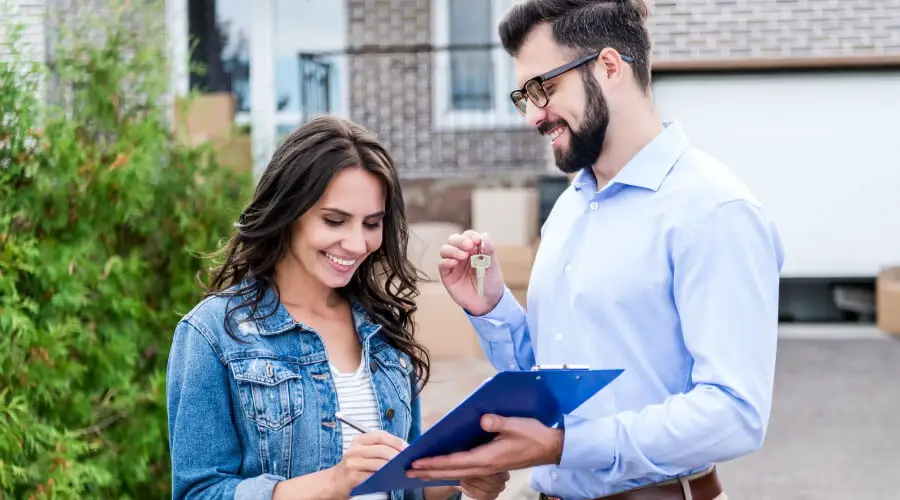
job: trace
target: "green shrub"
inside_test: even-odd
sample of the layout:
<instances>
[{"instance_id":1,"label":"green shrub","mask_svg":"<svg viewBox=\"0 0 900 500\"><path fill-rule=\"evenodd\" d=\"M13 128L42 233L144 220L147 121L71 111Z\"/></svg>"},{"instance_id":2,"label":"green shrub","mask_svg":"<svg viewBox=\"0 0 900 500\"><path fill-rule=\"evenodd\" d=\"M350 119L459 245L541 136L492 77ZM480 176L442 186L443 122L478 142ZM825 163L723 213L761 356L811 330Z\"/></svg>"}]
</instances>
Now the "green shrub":
<instances>
[{"instance_id":1,"label":"green shrub","mask_svg":"<svg viewBox=\"0 0 900 500\"><path fill-rule=\"evenodd\" d=\"M209 150L184 146L173 138L166 107L161 105L168 82L163 29L134 30L134 23L163 22L162 1L136 2L101 15L103 24L88 22L61 35L52 59L53 77L19 57L0 63L0 498L166 498L170 496L165 400L165 367L172 331L179 317L201 297L195 274L205 266L198 255L212 251L227 234L252 187L251 176L220 167ZM52 106L35 91L41 78L61 97L66 105Z\"/></svg>"}]
</instances>

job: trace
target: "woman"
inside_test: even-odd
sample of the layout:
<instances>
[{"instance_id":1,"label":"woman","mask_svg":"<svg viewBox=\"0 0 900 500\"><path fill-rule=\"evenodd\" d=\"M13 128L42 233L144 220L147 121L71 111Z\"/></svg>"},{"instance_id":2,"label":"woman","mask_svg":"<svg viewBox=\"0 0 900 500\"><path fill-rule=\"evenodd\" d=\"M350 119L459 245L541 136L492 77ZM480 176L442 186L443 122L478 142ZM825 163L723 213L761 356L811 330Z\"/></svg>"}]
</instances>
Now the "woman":
<instances>
[{"instance_id":1,"label":"woman","mask_svg":"<svg viewBox=\"0 0 900 500\"><path fill-rule=\"evenodd\" d=\"M348 499L352 490L420 434L419 389L428 381L428 353L415 341L411 316L415 309L417 271L406 258L407 228L403 201L391 157L372 135L358 125L329 116L312 120L288 136L275 153L223 254L225 260L215 271L206 298L178 322L169 359L167 389L174 498L297 499ZM475 499L496 498L510 476L503 474L464 482L461 491ZM417 491L397 491L365 498L441 500L460 496L457 487L438 487ZM338 409L376 430L363 435L335 419Z\"/></svg>"}]
</instances>

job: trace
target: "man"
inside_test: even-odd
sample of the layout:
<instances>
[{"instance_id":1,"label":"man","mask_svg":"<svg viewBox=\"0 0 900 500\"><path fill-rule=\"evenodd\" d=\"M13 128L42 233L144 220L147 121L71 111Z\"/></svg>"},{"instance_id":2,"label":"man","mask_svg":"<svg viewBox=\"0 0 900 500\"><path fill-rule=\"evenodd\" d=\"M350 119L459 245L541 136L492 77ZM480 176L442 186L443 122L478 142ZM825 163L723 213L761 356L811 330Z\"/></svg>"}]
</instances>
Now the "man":
<instances>
[{"instance_id":1,"label":"man","mask_svg":"<svg viewBox=\"0 0 900 500\"><path fill-rule=\"evenodd\" d=\"M527 314L506 287L489 239L471 231L451 237L441 250L441 277L448 292L470 316L486 355L497 369L527 370L536 365L580 364L599 369L624 368L624 374L552 429L534 420L485 416L482 427L498 434L492 442L471 451L416 461L410 475L426 478L456 478L533 467L532 486L547 497L569 499L726 499L713 465L756 451L763 443L771 408L777 336L779 275L784 255L778 233L748 189L724 166L691 145L679 123L660 123L650 92L650 41L646 25L647 7L639 0L524 0L506 14L499 27L502 43L515 62L518 85L511 98L530 124L550 140L560 170L578 175L558 200L545 223L528 290ZM469 256L480 251L493 256L484 280L483 298L477 296Z\"/></svg>"}]
</instances>

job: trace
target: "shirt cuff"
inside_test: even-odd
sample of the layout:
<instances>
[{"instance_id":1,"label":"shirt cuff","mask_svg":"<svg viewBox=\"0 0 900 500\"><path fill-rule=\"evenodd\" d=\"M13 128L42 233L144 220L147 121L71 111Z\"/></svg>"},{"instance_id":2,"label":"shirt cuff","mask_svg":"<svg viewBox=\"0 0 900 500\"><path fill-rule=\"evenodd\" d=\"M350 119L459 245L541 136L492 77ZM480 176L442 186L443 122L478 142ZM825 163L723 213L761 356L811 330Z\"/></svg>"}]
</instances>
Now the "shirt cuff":
<instances>
[{"instance_id":1,"label":"shirt cuff","mask_svg":"<svg viewBox=\"0 0 900 500\"><path fill-rule=\"evenodd\" d=\"M494 343L511 341L510 332L518 328L525 319L525 312L509 288L504 286L504 291L497 305L489 312L480 316L476 316L466 313L473 327L483 340Z\"/></svg>"},{"instance_id":2,"label":"shirt cuff","mask_svg":"<svg viewBox=\"0 0 900 500\"><path fill-rule=\"evenodd\" d=\"M560 462L560 468L571 469L582 469L609 470L614 466L616 457L617 437L617 423L614 419L608 418L597 420L590 420L571 415L565 415L561 426L564 430L563 447Z\"/></svg>"},{"instance_id":3,"label":"shirt cuff","mask_svg":"<svg viewBox=\"0 0 900 500\"><path fill-rule=\"evenodd\" d=\"M286 479L279 476L268 474L264 474L241 481L236 487L234 495L234 500L271 500L276 485Z\"/></svg>"}]
</instances>

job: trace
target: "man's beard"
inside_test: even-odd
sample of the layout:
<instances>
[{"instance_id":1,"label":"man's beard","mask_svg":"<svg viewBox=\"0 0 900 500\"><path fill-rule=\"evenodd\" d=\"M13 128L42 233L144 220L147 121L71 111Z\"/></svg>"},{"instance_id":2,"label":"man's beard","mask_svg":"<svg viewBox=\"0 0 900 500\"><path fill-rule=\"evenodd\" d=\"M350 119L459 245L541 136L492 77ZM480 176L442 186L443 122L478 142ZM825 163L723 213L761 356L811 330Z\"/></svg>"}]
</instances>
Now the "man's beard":
<instances>
[{"instance_id":1,"label":"man's beard","mask_svg":"<svg viewBox=\"0 0 900 500\"><path fill-rule=\"evenodd\" d=\"M557 167L564 173L569 174L577 172L583 168L590 167L596 162L602 151L609 122L609 110L606 102L602 95L602 90L590 71L582 72L584 86L587 97L586 113L580 129L577 133L564 122L542 125L539 131L543 134L565 123L569 136L568 150L553 149Z\"/></svg>"}]
</instances>

